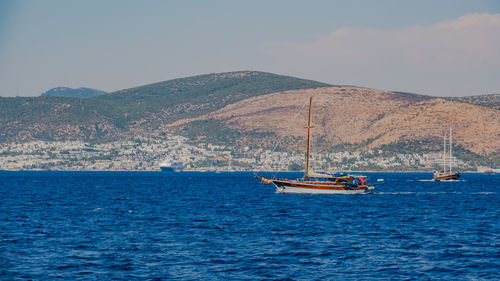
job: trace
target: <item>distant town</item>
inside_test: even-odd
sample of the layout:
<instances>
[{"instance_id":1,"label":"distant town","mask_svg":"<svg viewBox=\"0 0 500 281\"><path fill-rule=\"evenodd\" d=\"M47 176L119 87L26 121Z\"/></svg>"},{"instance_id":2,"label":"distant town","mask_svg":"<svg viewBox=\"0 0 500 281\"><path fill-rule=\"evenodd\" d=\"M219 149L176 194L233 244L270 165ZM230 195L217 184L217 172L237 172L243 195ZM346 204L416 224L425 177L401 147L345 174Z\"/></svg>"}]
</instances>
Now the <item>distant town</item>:
<instances>
[{"instance_id":1,"label":"distant town","mask_svg":"<svg viewBox=\"0 0 500 281\"><path fill-rule=\"evenodd\" d=\"M79 141L36 141L21 143L0 144L0 169L9 170L63 170L78 171L82 170L95 171L132 171L160 171L159 163L163 161L182 161L185 171L302 171L304 167L304 154L300 152L288 152L272 151L268 149L245 147L237 149L231 147L202 143L192 144L187 138L176 135L158 135L104 143L91 143ZM382 152L375 150L364 152L354 152L342 151L326 153L311 153L311 168L320 171L365 171L369 170L378 171L430 171L434 169L441 169L443 162L442 154L438 153L418 154L397 154L391 157L381 156ZM458 158L452 157L453 167L463 171L476 169Z\"/></svg>"}]
</instances>

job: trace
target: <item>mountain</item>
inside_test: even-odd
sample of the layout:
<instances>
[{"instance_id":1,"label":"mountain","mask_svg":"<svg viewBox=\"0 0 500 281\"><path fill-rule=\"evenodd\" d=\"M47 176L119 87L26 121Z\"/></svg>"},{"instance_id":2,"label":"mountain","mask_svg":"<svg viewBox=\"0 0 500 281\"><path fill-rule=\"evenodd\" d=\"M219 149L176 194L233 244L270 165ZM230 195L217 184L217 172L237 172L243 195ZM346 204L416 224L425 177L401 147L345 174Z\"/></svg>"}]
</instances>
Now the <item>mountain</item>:
<instances>
[{"instance_id":1,"label":"mountain","mask_svg":"<svg viewBox=\"0 0 500 281\"><path fill-rule=\"evenodd\" d=\"M251 97L287 90L305 89L329 86L328 84L286 76L254 71L240 71L238 72L216 73L171 80L119 91L106 95L97 97L90 101L108 118L115 120L119 126L133 127L140 126L154 126L175 121L181 119L199 116L221 108L226 105Z\"/></svg>"},{"instance_id":2,"label":"mountain","mask_svg":"<svg viewBox=\"0 0 500 281\"><path fill-rule=\"evenodd\" d=\"M405 96L398 93L355 87L327 87L314 89L288 91L251 98L232 104L212 113L191 119L186 119L169 125L173 132L181 132L187 128L208 128L205 124L221 122L223 127L236 131L243 135L247 132L258 133L262 135L276 136L288 138L284 145L300 149L304 144L289 136L304 138L307 118L305 108L297 117L293 118L308 101L308 96L313 96L312 114L313 134L317 149L327 149L333 146L356 146L370 148L375 148L391 145L395 147L400 146L402 153L411 142L417 144L423 149L440 150L443 135L451 125L454 129L455 144L474 153L487 155L500 152L500 111L473 105L436 98L431 99ZM264 143L269 140L262 138L255 141ZM208 131L200 135L211 135Z\"/></svg>"},{"instance_id":3,"label":"mountain","mask_svg":"<svg viewBox=\"0 0 500 281\"><path fill-rule=\"evenodd\" d=\"M219 109L229 104L248 98L280 91L321 87L329 85L323 83L268 73L252 71L233 72L202 75L166 81L119 91L86 99L72 99L48 96L34 97L0 98L0 135L0 142L21 142L38 139L43 140L88 140L95 141L110 140L133 135L156 132L161 125L184 118L196 117Z\"/></svg>"},{"instance_id":4,"label":"mountain","mask_svg":"<svg viewBox=\"0 0 500 281\"><path fill-rule=\"evenodd\" d=\"M272 148L277 139L281 140L278 150L304 150L306 106L309 97L313 95L313 151L339 151L344 150L393 155L397 153L440 152L442 143L442 135L452 126L454 130L454 154L464 159L500 159L500 109L479 104L479 99L473 99L478 105L466 102L407 93L386 91L350 86L338 86L276 74L252 71L232 72L208 74L166 81L119 91L86 99L73 99L46 96L33 98L0 98L0 142L23 142L31 140L74 140L97 141L117 140L129 137L170 133L186 136L193 142L202 142L227 145L235 147ZM488 100L494 97L485 96L481 100Z\"/></svg>"},{"instance_id":5,"label":"mountain","mask_svg":"<svg viewBox=\"0 0 500 281\"><path fill-rule=\"evenodd\" d=\"M75 89L70 88L66 87L57 87L49 90L41 94L41 96L65 97L76 98L89 98L97 96L106 94L106 92L99 90L88 88L83 88L83 87Z\"/></svg>"}]
</instances>

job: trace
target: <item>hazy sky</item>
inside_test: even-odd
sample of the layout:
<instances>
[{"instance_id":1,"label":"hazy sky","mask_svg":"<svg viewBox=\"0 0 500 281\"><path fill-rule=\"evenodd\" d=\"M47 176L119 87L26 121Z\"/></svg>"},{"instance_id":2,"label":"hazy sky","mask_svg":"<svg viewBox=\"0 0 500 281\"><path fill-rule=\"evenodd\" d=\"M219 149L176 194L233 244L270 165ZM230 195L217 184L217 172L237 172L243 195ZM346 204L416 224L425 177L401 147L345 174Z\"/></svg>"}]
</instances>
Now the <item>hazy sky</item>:
<instances>
[{"instance_id":1,"label":"hazy sky","mask_svg":"<svg viewBox=\"0 0 500 281\"><path fill-rule=\"evenodd\" d=\"M288 75L335 84L347 84L387 90L395 90L440 96L459 96L492 93L500 93L500 0L401 1L332 1L252 0L202 1L52 0L0 0L0 96L33 96L56 86L87 87L111 91L187 76L216 72L243 70L256 70Z\"/></svg>"}]
</instances>

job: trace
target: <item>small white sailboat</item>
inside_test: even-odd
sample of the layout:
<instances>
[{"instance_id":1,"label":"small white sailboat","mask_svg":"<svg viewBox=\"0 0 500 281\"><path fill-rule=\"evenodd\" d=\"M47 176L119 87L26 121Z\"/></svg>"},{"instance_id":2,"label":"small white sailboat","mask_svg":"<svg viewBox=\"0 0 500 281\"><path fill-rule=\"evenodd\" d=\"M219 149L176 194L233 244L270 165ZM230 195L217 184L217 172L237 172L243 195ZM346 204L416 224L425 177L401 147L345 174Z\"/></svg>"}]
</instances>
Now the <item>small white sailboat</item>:
<instances>
[{"instance_id":1,"label":"small white sailboat","mask_svg":"<svg viewBox=\"0 0 500 281\"><path fill-rule=\"evenodd\" d=\"M446 171L446 162L447 157L446 150L446 134L444 134L443 147L443 169L440 173L434 170L433 175L434 182L435 181L454 181L459 180L460 176L460 173L458 172L453 173L452 170L452 129L450 126L449 147L449 171Z\"/></svg>"}]
</instances>

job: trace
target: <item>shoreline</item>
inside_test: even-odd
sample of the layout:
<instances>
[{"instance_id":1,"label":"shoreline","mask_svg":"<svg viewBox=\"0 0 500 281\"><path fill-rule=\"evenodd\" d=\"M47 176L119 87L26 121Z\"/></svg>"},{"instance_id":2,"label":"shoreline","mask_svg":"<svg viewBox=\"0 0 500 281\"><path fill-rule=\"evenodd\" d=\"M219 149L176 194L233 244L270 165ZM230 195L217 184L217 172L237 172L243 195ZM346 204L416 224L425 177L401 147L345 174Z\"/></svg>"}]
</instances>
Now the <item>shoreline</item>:
<instances>
[{"instance_id":1,"label":"shoreline","mask_svg":"<svg viewBox=\"0 0 500 281\"><path fill-rule=\"evenodd\" d=\"M232 170L230 171L226 170L222 171L220 170L216 171L196 170L188 170L173 172L163 172L160 170L45 170L41 169L25 170L18 170L0 169L0 172L134 172L157 173L171 174L194 173L192 172L201 173L265 173L303 173L303 171L284 171L262 170ZM432 174L432 171L384 171L364 170L362 171L344 171L344 173L416 173L423 174L427 173ZM474 171L464 171L460 174L485 174L484 172Z\"/></svg>"}]
</instances>

